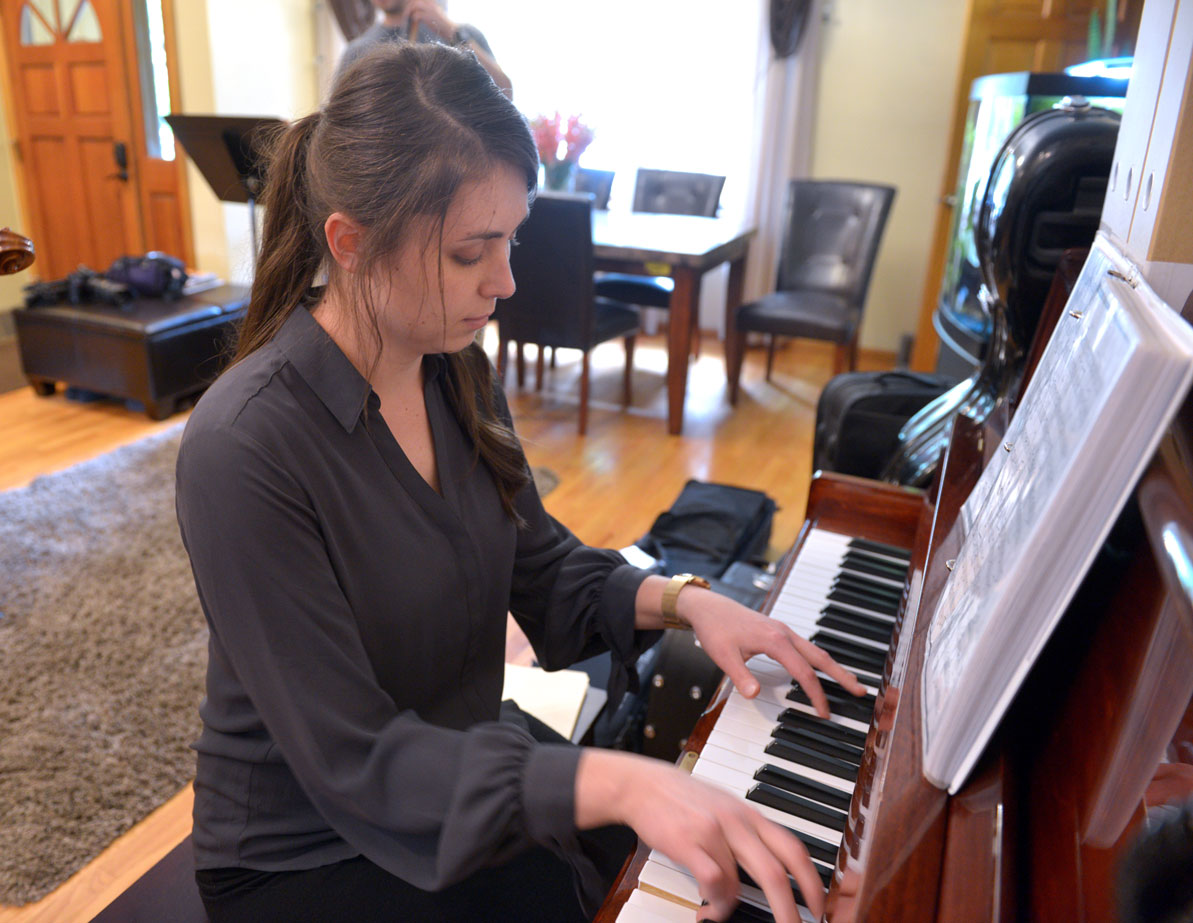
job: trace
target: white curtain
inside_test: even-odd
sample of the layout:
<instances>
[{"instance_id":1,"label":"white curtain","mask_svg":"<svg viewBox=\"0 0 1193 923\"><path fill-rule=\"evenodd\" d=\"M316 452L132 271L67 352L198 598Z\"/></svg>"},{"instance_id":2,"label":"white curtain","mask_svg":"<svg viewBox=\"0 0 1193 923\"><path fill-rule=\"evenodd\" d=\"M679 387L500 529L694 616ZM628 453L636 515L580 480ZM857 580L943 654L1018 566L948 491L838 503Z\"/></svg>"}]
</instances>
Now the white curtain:
<instances>
[{"instance_id":1,"label":"white curtain","mask_svg":"<svg viewBox=\"0 0 1193 923\"><path fill-rule=\"evenodd\" d=\"M748 196L750 207L747 218L758 228L747 269L744 297L747 301L773 290L777 269L777 256L783 230L784 210L789 179L809 177L815 125L823 15L823 0L816 0L809 14L798 50L788 58L777 58L771 51L766 21L761 25L759 83L755 96L754 164Z\"/></svg>"}]
</instances>

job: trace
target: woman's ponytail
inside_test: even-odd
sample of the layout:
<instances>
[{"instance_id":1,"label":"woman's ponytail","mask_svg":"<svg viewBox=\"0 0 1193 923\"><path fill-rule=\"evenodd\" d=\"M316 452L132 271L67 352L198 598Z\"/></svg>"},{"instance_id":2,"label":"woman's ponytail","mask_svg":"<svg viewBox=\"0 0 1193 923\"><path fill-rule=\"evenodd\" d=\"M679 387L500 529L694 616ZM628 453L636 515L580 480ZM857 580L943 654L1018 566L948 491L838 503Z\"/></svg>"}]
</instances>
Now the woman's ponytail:
<instances>
[{"instance_id":1,"label":"woman's ponytail","mask_svg":"<svg viewBox=\"0 0 1193 923\"><path fill-rule=\"evenodd\" d=\"M321 115L317 111L288 125L276 134L268 154L263 199L265 218L261 247L257 258L249 305L239 333L234 361L238 361L262 346L276 334L294 308L306 298L324 262L325 244L318 221L318 210L311 207L308 155L312 137L319 126Z\"/></svg>"}]
</instances>

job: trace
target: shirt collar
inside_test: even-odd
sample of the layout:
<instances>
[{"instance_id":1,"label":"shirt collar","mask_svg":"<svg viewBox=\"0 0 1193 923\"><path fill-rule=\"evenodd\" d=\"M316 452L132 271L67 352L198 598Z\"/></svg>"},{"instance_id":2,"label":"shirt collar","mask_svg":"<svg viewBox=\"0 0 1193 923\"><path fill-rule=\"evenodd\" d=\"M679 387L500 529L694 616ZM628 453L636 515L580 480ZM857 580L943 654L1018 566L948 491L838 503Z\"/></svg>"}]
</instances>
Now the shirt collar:
<instances>
[{"instance_id":1,"label":"shirt collar","mask_svg":"<svg viewBox=\"0 0 1193 923\"><path fill-rule=\"evenodd\" d=\"M358 371L322 327L318 324L305 306L300 305L292 311L275 338L276 345L345 430L350 432L360 418L371 388L368 382Z\"/></svg>"},{"instance_id":2,"label":"shirt collar","mask_svg":"<svg viewBox=\"0 0 1193 923\"><path fill-rule=\"evenodd\" d=\"M289 316L274 339L277 346L346 431L351 433L373 391L369 382L364 378L304 305L299 305ZM440 354L424 356L424 372L426 384L436 380L445 372L446 358Z\"/></svg>"}]
</instances>

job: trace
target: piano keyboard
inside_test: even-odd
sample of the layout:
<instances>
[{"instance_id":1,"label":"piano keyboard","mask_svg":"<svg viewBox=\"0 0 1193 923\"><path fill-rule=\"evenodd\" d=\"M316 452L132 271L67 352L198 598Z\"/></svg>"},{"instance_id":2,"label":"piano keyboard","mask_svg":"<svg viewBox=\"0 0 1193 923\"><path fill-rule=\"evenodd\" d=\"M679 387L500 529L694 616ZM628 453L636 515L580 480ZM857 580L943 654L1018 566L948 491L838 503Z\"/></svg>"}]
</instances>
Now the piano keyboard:
<instances>
[{"instance_id":1,"label":"piano keyboard","mask_svg":"<svg viewBox=\"0 0 1193 923\"><path fill-rule=\"evenodd\" d=\"M751 700L732 689L692 769L692 775L749 801L763 815L792 831L805 845L827 889L836 860L910 560L908 551L820 529L811 529L768 614L828 650L838 662L855 672L868 691L864 697L853 697L825 675L819 674L833 715L820 719L807 697L776 661L757 656L748 663L762 690ZM695 879L658 851L652 851L639 875L638 884L616 919L621 923L690 923L698 919L699 895ZM742 902L732 919L744 923L773 920L762 892L743 879ZM815 920L796 891L797 904L805 921Z\"/></svg>"}]
</instances>

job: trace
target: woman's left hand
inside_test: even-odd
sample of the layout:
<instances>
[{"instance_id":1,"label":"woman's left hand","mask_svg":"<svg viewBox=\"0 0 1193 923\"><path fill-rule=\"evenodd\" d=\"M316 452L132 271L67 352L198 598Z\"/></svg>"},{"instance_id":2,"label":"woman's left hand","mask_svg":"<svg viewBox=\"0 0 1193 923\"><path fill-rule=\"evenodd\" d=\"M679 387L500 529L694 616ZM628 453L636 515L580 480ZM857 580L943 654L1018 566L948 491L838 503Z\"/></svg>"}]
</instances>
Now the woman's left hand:
<instances>
[{"instance_id":1,"label":"woman's left hand","mask_svg":"<svg viewBox=\"0 0 1193 923\"><path fill-rule=\"evenodd\" d=\"M862 695L866 691L854 674L836 662L827 652L797 634L777 619L766 617L725 596L695 587L686 587L677 597L677 613L691 625L702 648L733 682L736 689L749 699L757 695L761 686L746 666L746 661L754 655L763 654L780 663L805 691L819 714L828 718L830 711L825 694L814 671L818 670L831 677L854 695Z\"/></svg>"}]
</instances>

